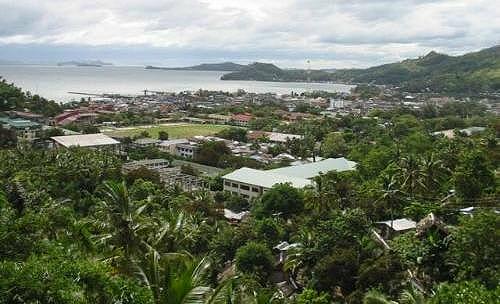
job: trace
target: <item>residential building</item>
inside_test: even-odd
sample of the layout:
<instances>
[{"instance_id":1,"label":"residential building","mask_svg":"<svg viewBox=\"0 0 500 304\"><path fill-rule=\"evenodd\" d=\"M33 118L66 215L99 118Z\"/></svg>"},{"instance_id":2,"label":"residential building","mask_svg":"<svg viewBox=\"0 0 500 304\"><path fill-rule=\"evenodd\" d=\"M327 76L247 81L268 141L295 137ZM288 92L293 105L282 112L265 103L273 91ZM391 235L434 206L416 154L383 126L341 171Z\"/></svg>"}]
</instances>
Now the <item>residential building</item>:
<instances>
[{"instance_id":1,"label":"residential building","mask_svg":"<svg viewBox=\"0 0 500 304\"><path fill-rule=\"evenodd\" d=\"M188 144L189 142L189 140L185 139L171 139L173 140L169 140L161 141L158 145L158 147L161 151L166 152L172 154L176 154L177 150L176 148L178 144Z\"/></svg>"},{"instance_id":2,"label":"residential building","mask_svg":"<svg viewBox=\"0 0 500 304\"><path fill-rule=\"evenodd\" d=\"M250 121L254 118L253 117L251 114L247 114L247 113L245 114L233 114L231 117L231 123L238 126L248 126Z\"/></svg>"},{"instance_id":3,"label":"residential building","mask_svg":"<svg viewBox=\"0 0 500 304\"><path fill-rule=\"evenodd\" d=\"M14 130L16 134L18 141L33 141L38 137L39 133L42 129L42 125L36 122L30 120L22 119L13 119L5 117L0 117L0 123L3 128Z\"/></svg>"},{"instance_id":4,"label":"residential building","mask_svg":"<svg viewBox=\"0 0 500 304\"><path fill-rule=\"evenodd\" d=\"M297 139L302 139L303 137L302 135L290 134L274 132L254 131L249 131L247 135L247 136L250 140L254 140L262 138L267 138L270 142L283 143L284 143L290 140Z\"/></svg>"},{"instance_id":5,"label":"residential building","mask_svg":"<svg viewBox=\"0 0 500 304\"><path fill-rule=\"evenodd\" d=\"M230 123L231 119L231 116L227 115L213 114L209 114L207 117L207 121L208 121L213 124L226 124Z\"/></svg>"},{"instance_id":6,"label":"residential building","mask_svg":"<svg viewBox=\"0 0 500 304\"><path fill-rule=\"evenodd\" d=\"M198 150L198 145L195 143L185 143L181 144L177 144L176 147L176 155L186 158L190 159L194 159Z\"/></svg>"}]
</instances>

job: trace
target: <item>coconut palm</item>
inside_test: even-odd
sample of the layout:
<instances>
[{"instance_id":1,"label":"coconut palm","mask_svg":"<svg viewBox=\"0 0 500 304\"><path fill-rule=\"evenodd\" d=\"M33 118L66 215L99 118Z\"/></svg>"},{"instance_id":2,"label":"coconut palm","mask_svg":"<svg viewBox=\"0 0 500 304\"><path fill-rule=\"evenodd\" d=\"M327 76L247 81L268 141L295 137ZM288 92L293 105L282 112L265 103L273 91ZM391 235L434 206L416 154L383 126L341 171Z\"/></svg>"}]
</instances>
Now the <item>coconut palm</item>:
<instances>
[{"instance_id":1,"label":"coconut palm","mask_svg":"<svg viewBox=\"0 0 500 304\"><path fill-rule=\"evenodd\" d=\"M417 290L416 288L412 287L411 289L405 290L401 293L399 300L399 304L424 304L427 302L425 297L424 294Z\"/></svg>"},{"instance_id":2,"label":"coconut palm","mask_svg":"<svg viewBox=\"0 0 500 304\"><path fill-rule=\"evenodd\" d=\"M398 176L401 180L401 187L406 190L411 197L414 197L415 191L419 188L426 188L422 181L423 179L422 172L420 169L420 163L418 158L414 155L410 154L401 158L398 165L399 172Z\"/></svg>"},{"instance_id":3,"label":"coconut palm","mask_svg":"<svg viewBox=\"0 0 500 304\"><path fill-rule=\"evenodd\" d=\"M104 198L98 206L97 216L99 219L99 226L105 232L99 236L99 241L110 246L113 251L117 250L123 253L126 260L130 260L131 255L137 252L143 245L140 235L141 230L145 229L148 224L140 218L142 213L147 206L147 203L140 205L132 201L125 182L119 183L108 181L103 183L102 193Z\"/></svg>"},{"instance_id":4,"label":"coconut palm","mask_svg":"<svg viewBox=\"0 0 500 304\"><path fill-rule=\"evenodd\" d=\"M281 292L270 293L263 289L261 285L254 280L243 277L232 277L221 283L214 291L205 304L241 304L245 303L256 304L274 304L283 303L286 298Z\"/></svg>"},{"instance_id":5,"label":"coconut palm","mask_svg":"<svg viewBox=\"0 0 500 304\"><path fill-rule=\"evenodd\" d=\"M362 304L397 304L399 303L390 300L382 293L376 290L370 290L364 295Z\"/></svg>"},{"instance_id":6,"label":"coconut palm","mask_svg":"<svg viewBox=\"0 0 500 304\"><path fill-rule=\"evenodd\" d=\"M136 261L136 272L143 283L151 291L155 304L191 304L206 303L214 291L207 283L207 278L210 267L210 263L208 259L204 258L197 262L188 254L173 253L161 255L155 250L151 249L140 261Z\"/></svg>"},{"instance_id":7,"label":"coconut palm","mask_svg":"<svg viewBox=\"0 0 500 304\"><path fill-rule=\"evenodd\" d=\"M439 186L446 177L449 174L450 170L444 166L444 161L437 159L436 154L431 154L422 158L420 162L421 164L421 173L423 181L422 182L424 189L422 190L428 191L434 193L439 190Z\"/></svg>"},{"instance_id":8,"label":"coconut palm","mask_svg":"<svg viewBox=\"0 0 500 304\"><path fill-rule=\"evenodd\" d=\"M401 196L403 193L399 188L397 179L396 175L387 175L385 174L381 176L382 180L382 185L381 194L379 198L377 199L375 203L382 201L387 203L389 208L391 217L391 221L394 220L394 209L400 205L401 200Z\"/></svg>"},{"instance_id":9,"label":"coconut palm","mask_svg":"<svg viewBox=\"0 0 500 304\"><path fill-rule=\"evenodd\" d=\"M198 234L202 220L181 210L173 208L169 208L166 213L162 214L161 221L155 222L155 227L148 236L145 241L149 246L158 250L161 248L161 252L164 253L176 252L184 249L194 242L195 238Z\"/></svg>"}]
</instances>

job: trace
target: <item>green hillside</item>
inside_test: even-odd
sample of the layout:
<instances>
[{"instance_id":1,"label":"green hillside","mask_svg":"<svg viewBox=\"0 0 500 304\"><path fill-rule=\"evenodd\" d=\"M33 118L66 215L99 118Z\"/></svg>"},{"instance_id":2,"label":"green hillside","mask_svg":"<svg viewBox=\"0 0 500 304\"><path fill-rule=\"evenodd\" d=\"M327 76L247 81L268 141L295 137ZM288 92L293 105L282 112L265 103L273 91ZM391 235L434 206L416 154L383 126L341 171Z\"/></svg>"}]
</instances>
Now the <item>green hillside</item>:
<instances>
[{"instance_id":1,"label":"green hillside","mask_svg":"<svg viewBox=\"0 0 500 304\"><path fill-rule=\"evenodd\" d=\"M409 91L425 91L459 93L494 91L500 90L500 45L477 52L471 53L460 56L450 56L433 52L417 59L408 59L401 62L382 65L366 69L357 69L339 70L334 73L334 80L357 83L363 83L372 82L378 84L389 84L399 86Z\"/></svg>"},{"instance_id":2,"label":"green hillside","mask_svg":"<svg viewBox=\"0 0 500 304\"><path fill-rule=\"evenodd\" d=\"M407 91L416 92L426 91L452 93L472 93L492 91L500 91L500 45L477 52L471 53L460 56L452 56L431 52L425 56L415 59L409 59L399 62L363 69L341 69L330 72L319 70L289 70L281 69L272 64L256 63L245 66L241 70L223 75L222 80L293 81L306 81L321 82L328 81L350 83L371 83L398 86Z\"/></svg>"},{"instance_id":3,"label":"green hillside","mask_svg":"<svg viewBox=\"0 0 500 304\"><path fill-rule=\"evenodd\" d=\"M309 80L319 82L330 81L331 74L325 71L315 70L308 72L307 70L299 69L287 70L281 69L272 64L255 62L257 63L250 64L244 67L239 71L226 74L221 77L222 80L245 80L268 81L276 81L291 82L296 81L300 82Z\"/></svg>"},{"instance_id":4,"label":"green hillside","mask_svg":"<svg viewBox=\"0 0 500 304\"><path fill-rule=\"evenodd\" d=\"M18 111L29 111L40 114L48 117L56 115L62 112L61 106L54 101L50 100L50 101L38 95L33 95L28 92L24 92L13 84L8 82L0 76L0 112L5 111L17 110Z\"/></svg>"}]
</instances>

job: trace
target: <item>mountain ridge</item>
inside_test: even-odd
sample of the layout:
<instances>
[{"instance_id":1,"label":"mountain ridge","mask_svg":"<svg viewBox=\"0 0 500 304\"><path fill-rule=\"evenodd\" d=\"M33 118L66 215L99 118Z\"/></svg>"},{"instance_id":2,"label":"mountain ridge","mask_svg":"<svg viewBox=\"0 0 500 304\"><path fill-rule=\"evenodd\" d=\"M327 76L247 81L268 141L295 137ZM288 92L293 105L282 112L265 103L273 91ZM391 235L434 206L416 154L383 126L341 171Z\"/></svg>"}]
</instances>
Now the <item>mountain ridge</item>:
<instances>
[{"instance_id":1,"label":"mountain ridge","mask_svg":"<svg viewBox=\"0 0 500 304\"><path fill-rule=\"evenodd\" d=\"M238 64L231 62L223 62L221 63L205 63L197 65L185 67L161 67L153 66L149 65L144 68L146 69L169 70L180 70L203 71L224 71L228 72L237 71L241 70L245 65Z\"/></svg>"},{"instance_id":2,"label":"mountain ridge","mask_svg":"<svg viewBox=\"0 0 500 304\"><path fill-rule=\"evenodd\" d=\"M224 80L243 80L297 82L311 81L318 82L336 82L353 84L364 83L369 83L381 85L391 85L412 92L475 93L489 91L500 91L500 45L458 56L452 56L432 51L423 56L413 59L406 59L402 61L361 69L340 69L332 71L295 69L291 70L281 69L273 64L255 63L246 66L239 71L225 74L220 78Z\"/></svg>"}]
</instances>

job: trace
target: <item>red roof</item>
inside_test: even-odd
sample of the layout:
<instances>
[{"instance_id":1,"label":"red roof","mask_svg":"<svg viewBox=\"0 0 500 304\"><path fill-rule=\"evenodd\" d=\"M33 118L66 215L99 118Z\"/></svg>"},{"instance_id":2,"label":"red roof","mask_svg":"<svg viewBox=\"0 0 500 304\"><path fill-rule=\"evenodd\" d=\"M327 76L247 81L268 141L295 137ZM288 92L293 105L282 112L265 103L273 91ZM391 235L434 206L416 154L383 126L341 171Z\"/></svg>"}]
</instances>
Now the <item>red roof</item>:
<instances>
[{"instance_id":1,"label":"red roof","mask_svg":"<svg viewBox=\"0 0 500 304\"><path fill-rule=\"evenodd\" d=\"M253 117L252 115L248 114L233 114L231 117L232 120L238 121L242 121L249 122Z\"/></svg>"}]
</instances>

